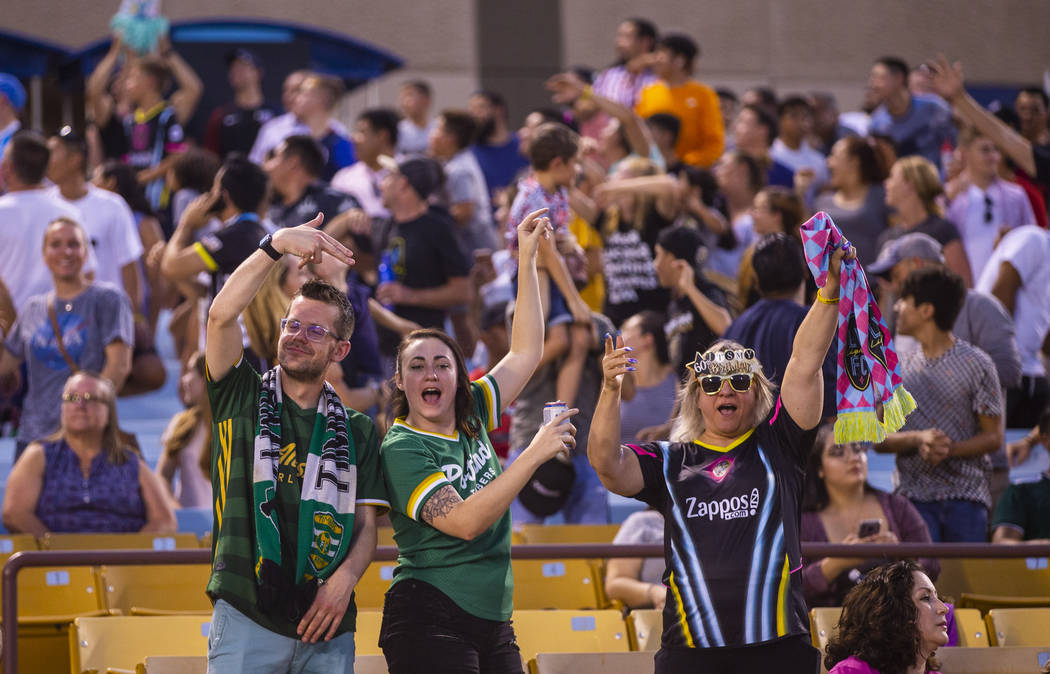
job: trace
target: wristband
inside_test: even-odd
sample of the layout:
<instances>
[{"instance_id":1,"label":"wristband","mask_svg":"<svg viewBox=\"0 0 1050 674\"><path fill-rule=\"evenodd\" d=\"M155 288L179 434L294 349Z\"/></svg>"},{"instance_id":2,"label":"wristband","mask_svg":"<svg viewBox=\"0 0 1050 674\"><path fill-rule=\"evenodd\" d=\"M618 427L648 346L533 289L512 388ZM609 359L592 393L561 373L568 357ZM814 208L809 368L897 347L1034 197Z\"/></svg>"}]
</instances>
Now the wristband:
<instances>
[{"instance_id":1,"label":"wristband","mask_svg":"<svg viewBox=\"0 0 1050 674\"><path fill-rule=\"evenodd\" d=\"M593 88L590 84L584 87L582 95L580 96L581 100L586 101L590 99L593 93Z\"/></svg>"},{"instance_id":2,"label":"wristband","mask_svg":"<svg viewBox=\"0 0 1050 674\"><path fill-rule=\"evenodd\" d=\"M272 245L273 234L266 234L260 241L258 246L260 250L264 251L269 257L275 261L281 260L282 256Z\"/></svg>"},{"instance_id":3,"label":"wristband","mask_svg":"<svg viewBox=\"0 0 1050 674\"><path fill-rule=\"evenodd\" d=\"M817 300L822 303L827 304L836 304L840 301L840 297L830 298L825 297L822 293L822 289L818 289L816 295Z\"/></svg>"}]
</instances>

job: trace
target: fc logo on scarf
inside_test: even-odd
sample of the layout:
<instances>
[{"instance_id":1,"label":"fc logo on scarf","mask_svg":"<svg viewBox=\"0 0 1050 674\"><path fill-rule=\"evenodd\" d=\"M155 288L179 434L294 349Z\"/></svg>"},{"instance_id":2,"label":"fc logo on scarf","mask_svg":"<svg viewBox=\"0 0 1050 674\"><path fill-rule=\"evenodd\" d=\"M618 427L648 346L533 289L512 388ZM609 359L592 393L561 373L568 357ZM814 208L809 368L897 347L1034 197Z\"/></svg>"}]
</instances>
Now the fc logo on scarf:
<instances>
[{"instance_id":1,"label":"fc logo on scarf","mask_svg":"<svg viewBox=\"0 0 1050 674\"><path fill-rule=\"evenodd\" d=\"M854 316L851 312L848 319L846 348L844 358L844 370L852 386L858 390L866 390L870 384L870 370L861 346L859 333ZM873 357L886 368L883 334L880 327L876 324L869 323L868 342L868 348Z\"/></svg>"},{"instance_id":2,"label":"fc logo on scarf","mask_svg":"<svg viewBox=\"0 0 1050 674\"><path fill-rule=\"evenodd\" d=\"M311 563L318 572L322 571L333 561L335 554L339 548L344 529L331 514L318 512L313 515L313 529L314 541L309 555Z\"/></svg>"}]
</instances>

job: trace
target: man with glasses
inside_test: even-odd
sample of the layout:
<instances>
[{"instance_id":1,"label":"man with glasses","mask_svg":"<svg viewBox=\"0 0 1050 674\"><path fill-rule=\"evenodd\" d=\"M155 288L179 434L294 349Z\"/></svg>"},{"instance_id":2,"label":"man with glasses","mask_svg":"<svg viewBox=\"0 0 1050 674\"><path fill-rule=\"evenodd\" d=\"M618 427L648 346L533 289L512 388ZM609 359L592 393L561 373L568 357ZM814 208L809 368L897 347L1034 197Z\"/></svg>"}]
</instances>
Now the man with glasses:
<instances>
[{"instance_id":1,"label":"man with glasses","mask_svg":"<svg viewBox=\"0 0 1050 674\"><path fill-rule=\"evenodd\" d=\"M284 254L296 255L304 263L320 264L326 254L352 265L353 254L320 228L323 215L308 223L263 237L258 248L235 270L216 297L209 312L206 347L207 385L218 443L213 454L213 490L216 495L212 571L207 590L215 605L209 642L209 672L248 671L330 672L352 671L356 609L350 595L375 554L377 509L389 507L378 463L378 435L372 420L345 407L324 375L349 353L355 315L345 294L324 281L308 280L295 296L281 325L276 366L261 376L243 357L238 319Z\"/></svg>"}]
</instances>

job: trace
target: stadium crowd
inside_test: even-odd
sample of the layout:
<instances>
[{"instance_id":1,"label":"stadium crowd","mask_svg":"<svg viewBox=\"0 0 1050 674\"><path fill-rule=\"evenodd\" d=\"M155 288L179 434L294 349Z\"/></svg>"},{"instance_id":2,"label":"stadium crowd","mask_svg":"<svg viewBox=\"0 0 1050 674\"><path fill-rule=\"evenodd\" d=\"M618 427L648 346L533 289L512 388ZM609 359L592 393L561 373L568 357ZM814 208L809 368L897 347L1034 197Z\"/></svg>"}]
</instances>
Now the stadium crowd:
<instances>
[{"instance_id":1,"label":"stadium crowd","mask_svg":"<svg viewBox=\"0 0 1050 674\"><path fill-rule=\"evenodd\" d=\"M703 462L714 495L758 465L750 447L772 447L774 471L792 476L779 516L795 542L1046 542L1050 539L1050 473L1034 484L1009 485L1009 470L1050 440L1050 231L1050 107L1045 90L1028 86L990 112L967 93L962 66L939 55L917 65L886 55L872 62L861 110L842 112L828 93L715 89L702 81L701 48L693 38L633 17L618 25L612 65L550 74L550 104L530 111L516 130L500 92L478 90L456 108L433 110L430 83L406 80L396 102L337 120L342 80L302 69L286 76L280 102L262 96L262 59L247 47L228 52L229 102L211 111L202 138L183 132L201 97L202 82L168 41L139 57L118 38L86 82L88 124L45 135L20 127L27 94L17 77L0 74L0 415L17 433L16 462L6 486L2 522L12 532L175 530L174 509L217 507L210 593L229 628L209 643L215 671L241 671L287 657L297 671L320 671L353 657L353 586L373 556L378 522L392 524L402 557L380 637L392 671L429 671L440 616L449 616L461 644L445 655L473 671L514 671L509 558L510 529L560 514L567 523L609 523L608 490L645 501L651 507L627 519L617 543L674 541L670 569L720 514L673 488L659 461ZM803 250L801 227L816 211L826 212L850 242L891 328L905 386L919 405L902 428L878 444L834 444L837 353L826 308L839 300L814 284ZM666 607L663 672L698 664L677 652L686 645L729 646L742 672L785 658L813 664L729 606L679 620L683 598L660 564L620 559L609 567L608 593L630 607ZM944 608L931 592L940 566L934 558L868 574L880 559L796 559L789 539L790 588L802 614L786 616L789 637L802 635L805 606L839 606L883 583L916 597L935 623ZM117 423L115 397L158 390L166 376L154 342L158 326L168 327L181 368L178 394L187 408L170 421L154 472ZM894 493L868 485L869 449L896 457ZM697 362L747 353L750 370L702 377ZM828 666L868 651L841 639ZM729 424L755 394L769 400L738 426ZM570 410L548 423L543 409L558 400ZM308 533L322 518L332 550ZM675 455L695 440L706 454ZM255 647L280 634L290 646ZM1027 433L1007 444L1004 428ZM846 634L863 643L864 624ZM923 649L944 644L924 634Z\"/></svg>"}]
</instances>

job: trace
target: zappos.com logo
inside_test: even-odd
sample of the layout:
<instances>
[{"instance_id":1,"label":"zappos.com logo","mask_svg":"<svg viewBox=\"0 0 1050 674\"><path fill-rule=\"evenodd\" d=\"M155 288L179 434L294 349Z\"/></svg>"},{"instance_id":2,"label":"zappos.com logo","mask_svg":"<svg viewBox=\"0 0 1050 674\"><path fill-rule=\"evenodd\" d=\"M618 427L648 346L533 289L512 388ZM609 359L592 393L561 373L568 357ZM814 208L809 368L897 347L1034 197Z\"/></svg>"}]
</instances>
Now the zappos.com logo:
<instances>
[{"instance_id":1,"label":"zappos.com logo","mask_svg":"<svg viewBox=\"0 0 1050 674\"><path fill-rule=\"evenodd\" d=\"M687 518L708 518L710 522L717 517L726 520L745 518L756 515L760 500L758 488L754 488L749 495L742 495L710 501L702 501L692 497L686 498L687 512Z\"/></svg>"}]
</instances>

